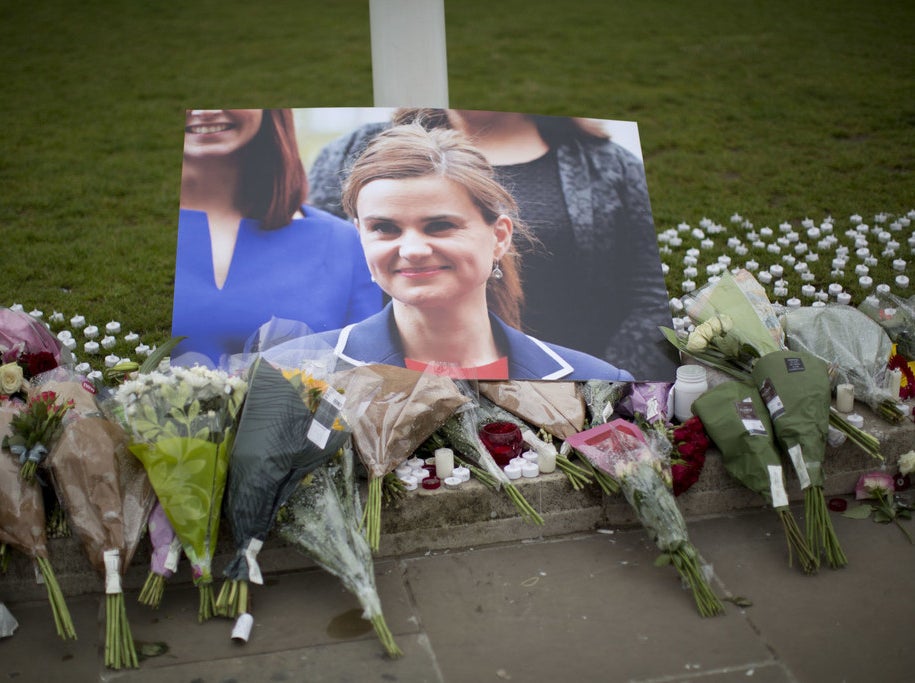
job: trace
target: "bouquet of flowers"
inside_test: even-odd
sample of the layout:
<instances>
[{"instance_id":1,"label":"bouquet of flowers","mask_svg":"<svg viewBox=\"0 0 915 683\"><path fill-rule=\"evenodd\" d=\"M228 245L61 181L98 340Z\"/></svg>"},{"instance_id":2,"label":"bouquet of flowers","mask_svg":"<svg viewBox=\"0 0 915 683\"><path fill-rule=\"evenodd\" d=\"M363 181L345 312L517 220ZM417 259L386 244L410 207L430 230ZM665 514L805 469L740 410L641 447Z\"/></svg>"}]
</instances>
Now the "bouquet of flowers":
<instances>
[{"instance_id":1,"label":"bouquet of flowers","mask_svg":"<svg viewBox=\"0 0 915 683\"><path fill-rule=\"evenodd\" d=\"M340 456L314 470L292 493L276 526L278 535L295 546L322 567L339 578L347 589L356 596L364 610L363 618L370 620L379 639L390 657L402 655L385 621L375 583L372 551L360 528L362 513L355 482L352 448L346 447Z\"/></svg>"},{"instance_id":2,"label":"bouquet of flowers","mask_svg":"<svg viewBox=\"0 0 915 683\"><path fill-rule=\"evenodd\" d=\"M127 450L129 438L119 426L102 417L84 417L69 424L49 456L49 465L56 490L66 512L69 524L81 540L92 564L105 578L106 606L106 626L105 665L111 668L138 667L138 661L124 605L121 576L129 564L138 544L152 501L152 493L142 468Z\"/></svg>"},{"instance_id":3,"label":"bouquet of flowers","mask_svg":"<svg viewBox=\"0 0 915 683\"><path fill-rule=\"evenodd\" d=\"M62 346L58 340L42 322L27 313L0 306L0 363L5 367L12 364L18 365L27 379L59 366L68 366L72 364L72 358L68 349ZM0 393L13 393L2 389Z\"/></svg>"},{"instance_id":4,"label":"bouquet of flowers","mask_svg":"<svg viewBox=\"0 0 915 683\"><path fill-rule=\"evenodd\" d=\"M165 582L176 571L181 552L181 542L170 523L166 514L160 503L156 500L147 520L147 528L152 548L150 559L150 570L138 597L139 603L158 609L164 594Z\"/></svg>"},{"instance_id":5,"label":"bouquet of flowers","mask_svg":"<svg viewBox=\"0 0 915 683\"><path fill-rule=\"evenodd\" d=\"M386 365L368 365L342 371L333 378L334 386L340 387L346 397L347 406L346 419L352 430L352 436L358 455L368 471L368 492L365 510L365 531L371 550L377 551L380 541L382 478L402 463L467 400L449 378Z\"/></svg>"},{"instance_id":6,"label":"bouquet of flowers","mask_svg":"<svg viewBox=\"0 0 915 683\"><path fill-rule=\"evenodd\" d=\"M779 454L774 443L771 424L766 406L753 386L745 382L732 381L720 384L699 397L693 404L692 410L700 419L709 435L720 450L725 468L732 476L749 489L763 496L774 508L782 523L788 546L788 564L792 565L793 557L797 556L801 568L806 574L814 573L818 566L818 559L809 548L791 512L784 482L784 475Z\"/></svg>"},{"instance_id":7,"label":"bouquet of flowers","mask_svg":"<svg viewBox=\"0 0 915 683\"><path fill-rule=\"evenodd\" d=\"M221 371L195 366L190 368L176 367L145 373L123 383L114 394L110 410L127 428L133 439L130 449L144 466L157 496L191 563L195 583L200 593L199 621L214 617L214 598L212 588L212 560L218 533L222 501L226 483L229 455L234 438L236 421L247 387L245 381Z\"/></svg>"},{"instance_id":8,"label":"bouquet of flowers","mask_svg":"<svg viewBox=\"0 0 915 683\"><path fill-rule=\"evenodd\" d=\"M631 423L618 419L570 436L568 442L596 467L616 480L626 499L662 554L656 565L673 564L684 582L690 587L700 615L704 617L717 615L723 611L723 606L708 584L702 572L699 555L689 540L685 522L669 489L668 470L661 455L652 450L640 429Z\"/></svg>"},{"instance_id":9,"label":"bouquet of flowers","mask_svg":"<svg viewBox=\"0 0 915 683\"><path fill-rule=\"evenodd\" d=\"M699 477L705 462L705 454L710 444L709 439L699 417L693 416L674 429L672 433L672 440L673 450L671 460L671 465L674 495L679 496L695 484Z\"/></svg>"},{"instance_id":10,"label":"bouquet of flowers","mask_svg":"<svg viewBox=\"0 0 915 683\"><path fill-rule=\"evenodd\" d=\"M48 598L58 635L64 639L76 639L73 623L49 559L45 527L45 508L42 494L38 485L23 480L19 475L19 464L12 458L0 453L0 545L14 547L34 559L46 586ZM0 408L0 433L7 431L10 414L9 410Z\"/></svg>"},{"instance_id":11,"label":"bouquet of flowers","mask_svg":"<svg viewBox=\"0 0 915 683\"><path fill-rule=\"evenodd\" d=\"M247 611L248 582L262 585L263 581L256 556L274 522L278 510L305 475L321 465L340 449L350 433L340 416L343 397L325 381L304 370L279 368L260 357L251 367L247 394L230 458L225 510L236 543L236 554L224 571L227 580L216 601L217 613L234 618Z\"/></svg>"},{"instance_id":12,"label":"bouquet of flowers","mask_svg":"<svg viewBox=\"0 0 915 683\"><path fill-rule=\"evenodd\" d=\"M837 304L819 308L800 308L788 311L786 321L789 349L806 352L821 359L830 366L835 383L849 383L854 385L856 396L889 422L898 423L903 419L897 404L899 397L884 388L884 379L893 344L886 332L879 324L857 309Z\"/></svg>"},{"instance_id":13,"label":"bouquet of flowers","mask_svg":"<svg viewBox=\"0 0 915 683\"><path fill-rule=\"evenodd\" d=\"M787 349L784 332L763 288L748 271L742 270L735 275L726 272L717 282L708 285L684 300L688 314L698 326L685 338L669 328L661 328L663 335L682 353L690 356L739 380L750 381L753 366L759 358L769 353ZM874 457L883 460L879 452L879 441L871 435L851 425L836 410L830 410L830 423L845 434L854 443Z\"/></svg>"},{"instance_id":14,"label":"bouquet of flowers","mask_svg":"<svg viewBox=\"0 0 915 683\"><path fill-rule=\"evenodd\" d=\"M848 563L833 529L823 492L824 477L822 464L824 459L829 425L830 384L825 363L815 356L802 352L778 351L766 355L757 362L751 374L768 410L777 443L793 464L805 497L806 541L816 557L823 551L831 567L838 568Z\"/></svg>"},{"instance_id":15,"label":"bouquet of flowers","mask_svg":"<svg viewBox=\"0 0 915 683\"><path fill-rule=\"evenodd\" d=\"M33 481L39 464L43 462L51 446L53 440L59 432L65 415L72 406L72 402L61 402L54 391L41 391L30 398L27 404L10 422L11 434L4 436L1 445L19 459L21 476L27 481Z\"/></svg>"}]
</instances>

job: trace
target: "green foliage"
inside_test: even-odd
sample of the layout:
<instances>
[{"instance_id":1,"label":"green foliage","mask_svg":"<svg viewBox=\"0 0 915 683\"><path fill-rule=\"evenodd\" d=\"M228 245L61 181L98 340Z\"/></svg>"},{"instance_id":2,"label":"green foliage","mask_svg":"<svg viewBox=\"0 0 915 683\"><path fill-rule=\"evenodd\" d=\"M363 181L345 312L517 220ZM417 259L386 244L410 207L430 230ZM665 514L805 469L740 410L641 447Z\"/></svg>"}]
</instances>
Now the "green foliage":
<instances>
[{"instance_id":1,"label":"green foliage","mask_svg":"<svg viewBox=\"0 0 915 683\"><path fill-rule=\"evenodd\" d=\"M638 121L655 219L659 230L708 216L719 222L736 211L762 225L826 216L906 211L911 208L915 149L915 44L908 33L915 17L913 3L747 1L577 0L561 3L543 0L457 0L446 3L450 101L454 107L541 112ZM50 0L39 3L5 3L0 12L0 76L5 88L0 104L1 269L0 304L84 314L92 321L124 320L151 346L169 338L184 108L205 106L368 106L373 103L368 0L284 3L219 1L135 3L88 0L78 5Z\"/></svg>"}]
</instances>

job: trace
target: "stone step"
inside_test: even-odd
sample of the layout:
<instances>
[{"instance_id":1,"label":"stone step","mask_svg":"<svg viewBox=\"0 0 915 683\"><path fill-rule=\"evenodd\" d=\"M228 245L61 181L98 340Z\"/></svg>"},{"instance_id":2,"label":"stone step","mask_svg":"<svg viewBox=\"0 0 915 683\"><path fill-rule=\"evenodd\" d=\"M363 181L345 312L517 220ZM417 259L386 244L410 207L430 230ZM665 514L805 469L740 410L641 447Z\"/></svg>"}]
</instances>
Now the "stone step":
<instances>
[{"instance_id":1,"label":"stone step","mask_svg":"<svg viewBox=\"0 0 915 683\"><path fill-rule=\"evenodd\" d=\"M604 528L629 527L639 522L621 495L604 495L595 484L576 491L559 471L532 479L518 481L518 488L544 519L544 526L536 526L523 520L505 494L495 493L473 479L457 489L418 490L407 495L402 501L382 509L382 532L378 557L402 556L541 538ZM885 462L878 462L849 442L827 449L824 492L828 496L851 494L860 474L883 467L894 474L899 456L915 447L915 424L910 419L897 426L890 425L863 407L857 411L865 417L864 429L880 439ZM699 481L676 501L687 520L765 506L762 497L744 488L725 471L719 453L711 448ZM77 538L50 539L49 546L51 561L64 594L73 595L103 591L102 579L91 566ZM7 573L0 578L0 600L17 601L45 598L44 587L36 584L33 563L14 551ZM279 539L270 537L257 558L265 574L290 571L314 565L305 555ZM125 591L138 591L148 574L149 546L144 538L123 580ZM226 523L222 525L213 566L218 588L222 570L234 553ZM788 491L793 502L804 500L794 475L788 472ZM185 560L169 583L188 583L192 580Z\"/></svg>"}]
</instances>

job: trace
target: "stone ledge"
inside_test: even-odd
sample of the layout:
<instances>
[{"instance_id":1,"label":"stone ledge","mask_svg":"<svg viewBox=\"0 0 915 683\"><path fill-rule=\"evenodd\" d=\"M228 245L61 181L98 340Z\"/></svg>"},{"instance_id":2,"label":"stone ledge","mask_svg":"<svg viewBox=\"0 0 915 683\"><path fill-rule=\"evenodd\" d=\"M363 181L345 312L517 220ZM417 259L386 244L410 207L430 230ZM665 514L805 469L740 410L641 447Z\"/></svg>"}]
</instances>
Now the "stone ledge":
<instances>
[{"instance_id":1,"label":"stone ledge","mask_svg":"<svg viewBox=\"0 0 915 683\"><path fill-rule=\"evenodd\" d=\"M557 472L530 480L519 480L518 488L544 518L544 526L536 526L521 520L510 501L473 480L456 490L417 491L396 505L382 509L382 533L379 557L393 557L553 536L639 523L621 496L604 496L595 484L576 492L561 473ZM765 506L764 499L742 487L726 471L716 450L710 448L700 480L677 501L687 520ZM76 538L50 540L49 547L52 563L64 594L73 595L103 591L102 579L92 568ZM849 442L828 449L824 466L826 495L851 494L860 475L883 465ZM893 472L900 455L915 446L915 424L911 420L894 427L859 406L865 418L865 429L881 440L886 470ZM0 601L44 600L44 587L36 584L31 562L14 551L7 574L0 580ZM278 538L269 538L258 558L264 573L284 572L314 566L308 558ZM125 591L139 591L148 572L149 549L143 540L123 581ZM227 525L223 523L214 567L217 578L232 555ZM793 502L804 499L794 475L788 472L788 492ZM184 584L191 582L186 561L169 583Z\"/></svg>"}]
</instances>

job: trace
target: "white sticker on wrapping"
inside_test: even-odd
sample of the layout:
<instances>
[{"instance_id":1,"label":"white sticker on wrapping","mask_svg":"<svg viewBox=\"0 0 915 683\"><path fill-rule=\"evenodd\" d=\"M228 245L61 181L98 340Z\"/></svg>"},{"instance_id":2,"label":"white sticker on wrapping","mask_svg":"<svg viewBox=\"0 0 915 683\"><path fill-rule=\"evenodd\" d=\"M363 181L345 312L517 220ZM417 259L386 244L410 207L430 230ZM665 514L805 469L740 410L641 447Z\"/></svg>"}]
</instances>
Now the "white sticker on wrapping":
<instances>
[{"instance_id":1,"label":"white sticker on wrapping","mask_svg":"<svg viewBox=\"0 0 915 683\"><path fill-rule=\"evenodd\" d=\"M801 447L798 443L788 448L789 456L793 464L798 477L801 489L803 490L809 487L811 483L806 464L804 460Z\"/></svg>"},{"instance_id":2,"label":"white sticker on wrapping","mask_svg":"<svg viewBox=\"0 0 915 683\"><path fill-rule=\"evenodd\" d=\"M320 448L324 448L328 441L334 424L339 415L344 399L341 393L332 388L328 388L323 394L308 431L307 438Z\"/></svg>"},{"instance_id":3,"label":"white sticker on wrapping","mask_svg":"<svg viewBox=\"0 0 915 683\"><path fill-rule=\"evenodd\" d=\"M263 586L263 580L260 568L257 562L256 557L263 545L263 542L257 539L251 539L248 544L245 550L245 557L248 569L249 582Z\"/></svg>"},{"instance_id":4,"label":"white sticker on wrapping","mask_svg":"<svg viewBox=\"0 0 915 683\"><path fill-rule=\"evenodd\" d=\"M170 542L164 564L165 569L174 573L177 569L181 551L181 541L176 537Z\"/></svg>"},{"instance_id":5,"label":"white sticker on wrapping","mask_svg":"<svg viewBox=\"0 0 915 683\"><path fill-rule=\"evenodd\" d=\"M106 594L117 594L122 592L120 573L120 562L119 551L118 549L104 551L103 556L105 568L105 590Z\"/></svg>"},{"instance_id":6,"label":"white sticker on wrapping","mask_svg":"<svg viewBox=\"0 0 915 683\"><path fill-rule=\"evenodd\" d=\"M44 577L37 562L35 562L33 566L35 575L36 584L40 585L44 585L45 583Z\"/></svg>"},{"instance_id":7,"label":"white sticker on wrapping","mask_svg":"<svg viewBox=\"0 0 915 683\"><path fill-rule=\"evenodd\" d=\"M769 465L768 470L770 482L770 489L772 500L772 507L777 508L788 506L788 497L784 486L782 466L778 465Z\"/></svg>"}]
</instances>

